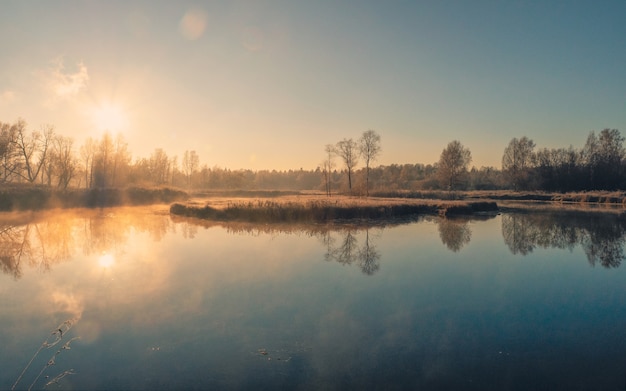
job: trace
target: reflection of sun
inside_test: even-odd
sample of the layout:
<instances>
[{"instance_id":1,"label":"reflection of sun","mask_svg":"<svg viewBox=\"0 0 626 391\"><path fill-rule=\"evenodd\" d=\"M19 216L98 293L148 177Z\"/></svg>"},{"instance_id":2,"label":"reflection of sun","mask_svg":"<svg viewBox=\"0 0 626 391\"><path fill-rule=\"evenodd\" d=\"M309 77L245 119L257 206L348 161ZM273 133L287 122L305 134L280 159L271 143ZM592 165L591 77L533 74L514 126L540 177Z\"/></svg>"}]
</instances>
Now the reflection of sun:
<instances>
[{"instance_id":1,"label":"reflection of sun","mask_svg":"<svg viewBox=\"0 0 626 391\"><path fill-rule=\"evenodd\" d=\"M109 254L104 254L99 257L98 262L101 267L106 268L110 268L115 262L113 255Z\"/></svg>"},{"instance_id":2,"label":"reflection of sun","mask_svg":"<svg viewBox=\"0 0 626 391\"><path fill-rule=\"evenodd\" d=\"M105 102L98 105L93 108L90 113L91 120L98 131L108 131L113 133L124 132L129 126L127 115L121 106L109 102Z\"/></svg>"}]
</instances>

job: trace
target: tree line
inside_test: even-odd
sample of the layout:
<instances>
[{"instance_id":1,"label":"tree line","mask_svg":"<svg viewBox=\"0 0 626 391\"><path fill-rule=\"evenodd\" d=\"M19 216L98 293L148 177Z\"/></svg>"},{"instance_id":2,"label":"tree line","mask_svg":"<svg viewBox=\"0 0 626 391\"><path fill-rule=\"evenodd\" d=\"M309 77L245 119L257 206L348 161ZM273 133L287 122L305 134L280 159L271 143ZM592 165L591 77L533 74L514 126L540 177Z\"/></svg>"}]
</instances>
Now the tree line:
<instances>
[{"instance_id":1,"label":"tree line","mask_svg":"<svg viewBox=\"0 0 626 391\"><path fill-rule=\"evenodd\" d=\"M506 182L512 188L518 190L540 190L564 192L569 191L598 190L614 190L626 188L626 165L624 139L619 130L606 128L598 133L591 131L588 136L585 145L578 149L570 145L568 148L545 148L535 149L535 143L527 137L513 138L505 149L502 160L502 171Z\"/></svg>"},{"instance_id":2,"label":"tree line","mask_svg":"<svg viewBox=\"0 0 626 391\"><path fill-rule=\"evenodd\" d=\"M330 196L334 192L368 196L371 191L434 190L492 190L501 189L566 191L622 189L626 187L626 162L622 136L617 129L605 129L597 134L592 130L583 148L536 149L535 143L526 137L512 139L503 151L502 167L470 167L472 156L470 150L457 140L452 141L442 150L439 160L431 164L395 164L373 166L382 153L381 136L374 130L366 130L358 139L344 138L334 144L325 144L323 161L314 170L255 170L243 169L235 170L201 163L199 154L193 150L186 150L181 158L169 155L163 148L157 148L147 157L133 157L123 136L104 133L99 139L87 138L82 145L76 146L73 139L57 133L52 125L44 125L38 130L30 130L22 118L12 123L0 122L0 183L30 183L65 189L69 187L86 188L124 187L129 185L150 186L172 186L190 189L291 190L298 191L307 190L324 191Z\"/></svg>"}]
</instances>

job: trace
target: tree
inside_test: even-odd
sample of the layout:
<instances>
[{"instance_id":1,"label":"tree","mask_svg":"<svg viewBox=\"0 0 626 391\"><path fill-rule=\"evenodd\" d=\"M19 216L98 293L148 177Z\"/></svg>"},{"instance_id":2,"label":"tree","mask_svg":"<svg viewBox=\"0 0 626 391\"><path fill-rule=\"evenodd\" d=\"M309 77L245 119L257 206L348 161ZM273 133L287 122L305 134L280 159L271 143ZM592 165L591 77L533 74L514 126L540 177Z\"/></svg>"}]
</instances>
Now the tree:
<instances>
[{"instance_id":1,"label":"tree","mask_svg":"<svg viewBox=\"0 0 626 391\"><path fill-rule=\"evenodd\" d=\"M322 164L323 168L323 172L325 183L326 196L331 196L331 187L332 171L335 166L334 159L333 159L335 148L330 144L326 144L325 149L326 157Z\"/></svg>"},{"instance_id":2,"label":"tree","mask_svg":"<svg viewBox=\"0 0 626 391\"><path fill-rule=\"evenodd\" d=\"M437 174L440 181L441 185L449 190L454 190L461 184L468 171L468 166L472 159L470 151L462 145L459 141L456 140L449 143L445 149L443 150L439 160Z\"/></svg>"},{"instance_id":3,"label":"tree","mask_svg":"<svg viewBox=\"0 0 626 391\"><path fill-rule=\"evenodd\" d=\"M621 173L621 165L624 159L625 150L623 146L624 138L617 129L607 129L601 131L598 137L594 131L590 132L585 145L582 151L582 159L590 181L590 188L597 189L610 190L618 187Z\"/></svg>"},{"instance_id":4,"label":"tree","mask_svg":"<svg viewBox=\"0 0 626 391\"><path fill-rule=\"evenodd\" d=\"M171 162L164 150L160 148L155 149L148 162L150 177L151 181L155 184L160 185L166 184L168 182L170 171L171 166Z\"/></svg>"},{"instance_id":5,"label":"tree","mask_svg":"<svg viewBox=\"0 0 626 391\"><path fill-rule=\"evenodd\" d=\"M73 150L73 140L68 137L59 136L55 138L53 145L53 154L54 158L52 162L53 171L55 172L58 178L58 182L57 186L66 189L76 173L76 169L77 165Z\"/></svg>"},{"instance_id":6,"label":"tree","mask_svg":"<svg viewBox=\"0 0 626 391\"><path fill-rule=\"evenodd\" d=\"M508 179L513 185L514 189L517 190L528 188L530 183L530 176L535 157L534 150L536 144L525 136L520 139L513 138L505 149L502 159L502 170Z\"/></svg>"},{"instance_id":7,"label":"tree","mask_svg":"<svg viewBox=\"0 0 626 391\"><path fill-rule=\"evenodd\" d=\"M345 138L336 144L335 152L343 161L346 167L347 172L349 189L350 193L352 192L352 174L354 169L358 163L358 144L352 139L345 139Z\"/></svg>"},{"instance_id":8,"label":"tree","mask_svg":"<svg viewBox=\"0 0 626 391\"><path fill-rule=\"evenodd\" d=\"M95 162L96 143L90 136L81 147L80 152L81 159L84 166L85 188L91 188L93 185L93 178Z\"/></svg>"},{"instance_id":9,"label":"tree","mask_svg":"<svg viewBox=\"0 0 626 391\"><path fill-rule=\"evenodd\" d=\"M122 134L118 132L113 145L112 169L111 178L111 185L115 187L126 182L126 176L128 172L131 159L131 155L128 149L128 144Z\"/></svg>"},{"instance_id":10,"label":"tree","mask_svg":"<svg viewBox=\"0 0 626 391\"><path fill-rule=\"evenodd\" d=\"M585 188L585 176L581 174L581 162L580 164L581 153L572 146L567 149L563 148L553 149L544 148L537 151L535 160L534 169L538 188L551 191L571 191L580 190Z\"/></svg>"},{"instance_id":11,"label":"tree","mask_svg":"<svg viewBox=\"0 0 626 391\"><path fill-rule=\"evenodd\" d=\"M186 150L184 154L182 164L183 171L187 179L187 184L190 188L192 184L192 175L198 170L199 164L199 157L195 150L190 151Z\"/></svg>"},{"instance_id":12,"label":"tree","mask_svg":"<svg viewBox=\"0 0 626 391\"><path fill-rule=\"evenodd\" d=\"M380 143L381 138L375 131L370 129L364 132L359 140L359 150L362 157L364 158L366 167L366 196L369 196L369 185L370 163L376 160L381 151L381 147Z\"/></svg>"},{"instance_id":13,"label":"tree","mask_svg":"<svg viewBox=\"0 0 626 391\"><path fill-rule=\"evenodd\" d=\"M610 129L606 128L601 131L598 138L599 144L600 162L599 173L601 173L600 179L600 183L603 189L610 190L618 188L620 184L621 170L621 165L624 158L625 151L623 146L624 138L617 129Z\"/></svg>"},{"instance_id":14,"label":"tree","mask_svg":"<svg viewBox=\"0 0 626 391\"><path fill-rule=\"evenodd\" d=\"M22 168L18 173L18 175L29 182L34 183L39 176L40 172L45 165L51 143L54 136L54 129L50 124L43 127L42 132L31 132L30 136L27 135L26 124L24 120L19 120L15 129L15 137L13 143L19 157L19 162Z\"/></svg>"},{"instance_id":15,"label":"tree","mask_svg":"<svg viewBox=\"0 0 626 391\"><path fill-rule=\"evenodd\" d=\"M101 140L96 147L94 159L95 169L93 173L94 180L92 184L98 187L106 187L112 185L112 170L114 150L114 143L110 133L106 132L103 135Z\"/></svg>"},{"instance_id":16,"label":"tree","mask_svg":"<svg viewBox=\"0 0 626 391\"><path fill-rule=\"evenodd\" d=\"M23 120L19 119L17 123L13 124L3 123L0 122L0 162L1 166L0 181L3 182L10 182L17 174L19 167L17 156L17 151L15 147L17 128Z\"/></svg>"}]
</instances>

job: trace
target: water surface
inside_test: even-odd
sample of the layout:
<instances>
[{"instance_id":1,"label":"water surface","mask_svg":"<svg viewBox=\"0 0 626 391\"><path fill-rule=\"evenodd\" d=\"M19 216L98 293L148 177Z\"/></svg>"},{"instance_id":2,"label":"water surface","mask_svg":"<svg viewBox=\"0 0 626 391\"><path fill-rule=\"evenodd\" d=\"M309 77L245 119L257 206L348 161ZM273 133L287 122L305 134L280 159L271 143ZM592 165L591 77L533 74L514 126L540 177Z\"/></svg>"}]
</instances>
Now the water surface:
<instances>
[{"instance_id":1,"label":"water surface","mask_svg":"<svg viewBox=\"0 0 626 391\"><path fill-rule=\"evenodd\" d=\"M171 218L163 207L126 209L78 210L0 216L1 327L0 389L11 388L19 377L16 389L151 389L455 389L474 390L581 389L624 390L626 371L626 276L623 269L625 226L614 218L515 214L448 220L429 217L404 223L291 226L283 225L215 224L192 219ZM39 348L58 339L59 343L49 348ZM71 349L61 349L69 340Z\"/></svg>"}]
</instances>

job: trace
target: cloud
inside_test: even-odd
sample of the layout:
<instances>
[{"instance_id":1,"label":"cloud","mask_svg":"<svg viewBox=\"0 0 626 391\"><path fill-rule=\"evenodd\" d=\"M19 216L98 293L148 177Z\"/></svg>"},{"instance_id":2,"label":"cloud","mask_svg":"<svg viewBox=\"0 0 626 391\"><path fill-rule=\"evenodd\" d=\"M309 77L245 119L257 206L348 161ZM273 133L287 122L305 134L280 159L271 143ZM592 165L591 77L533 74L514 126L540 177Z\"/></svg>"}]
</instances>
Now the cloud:
<instances>
[{"instance_id":1,"label":"cloud","mask_svg":"<svg viewBox=\"0 0 626 391\"><path fill-rule=\"evenodd\" d=\"M78 94L87 87L89 77L87 67L80 61L76 66L76 71L73 73L66 71L62 60L58 60L49 75L49 83L52 90L57 97L64 98L70 98Z\"/></svg>"},{"instance_id":2,"label":"cloud","mask_svg":"<svg viewBox=\"0 0 626 391\"><path fill-rule=\"evenodd\" d=\"M195 40L201 37L206 29L207 23L207 14L201 10L196 9L187 11L181 20L179 26L180 32L185 39L191 40Z\"/></svg>"}]
</instances>

